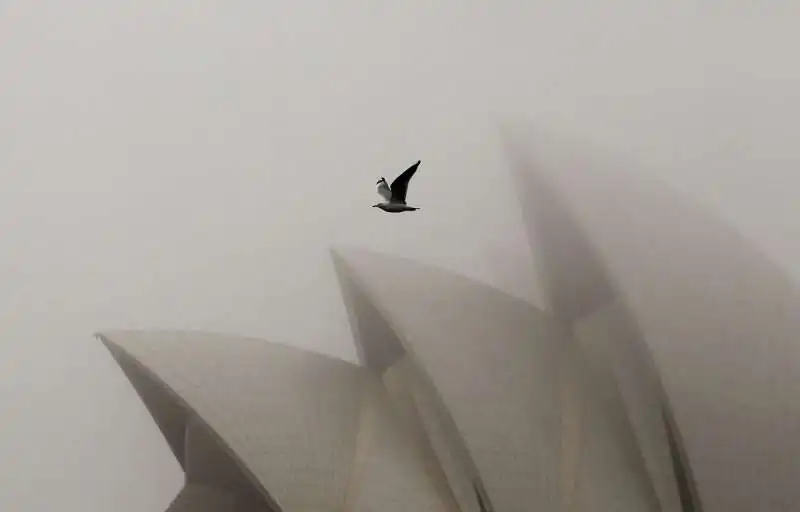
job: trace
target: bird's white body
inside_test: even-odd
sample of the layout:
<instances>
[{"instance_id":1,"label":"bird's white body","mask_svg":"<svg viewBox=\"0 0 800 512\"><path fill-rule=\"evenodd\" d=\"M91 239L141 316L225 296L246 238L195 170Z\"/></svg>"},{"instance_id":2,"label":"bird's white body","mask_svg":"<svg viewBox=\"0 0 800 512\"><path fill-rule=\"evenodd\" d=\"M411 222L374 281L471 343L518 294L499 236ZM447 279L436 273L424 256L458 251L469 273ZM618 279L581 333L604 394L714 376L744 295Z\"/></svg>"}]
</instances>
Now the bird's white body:
<instances>
[{"instance_id":1,"label":"bird's white body","mask_svg":"<svg viewBox=\"0 0 800 512\"><path fill-rule=\"evenodd\" d=\"M409 211L414 211L419 210L419 208L397 203L388 202L386 203L379 203L374 206L386 212L393 213L397 213Z\"/></svg>"}]
</instances>

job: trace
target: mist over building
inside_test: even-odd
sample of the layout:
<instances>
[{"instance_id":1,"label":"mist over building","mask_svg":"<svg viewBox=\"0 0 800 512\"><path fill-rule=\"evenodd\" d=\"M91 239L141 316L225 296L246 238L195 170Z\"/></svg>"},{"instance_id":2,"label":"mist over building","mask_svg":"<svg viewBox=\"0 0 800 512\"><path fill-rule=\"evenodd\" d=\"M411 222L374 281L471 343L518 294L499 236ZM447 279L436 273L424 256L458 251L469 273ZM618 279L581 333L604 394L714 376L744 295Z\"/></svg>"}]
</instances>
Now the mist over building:
<instances>
[{"instance_id":1,"label":"mist over building","mask_svg":"<svg viewBox=\"0 0 800 512\"><path fill-rule=\"evenodd\" d=\"M658 400L641 390L637 396L617 385L613 369L584 346L603 336L603 328L585 322L578 337L569 326L519 298L443 269L366 251L342 250L331 253L359 353L360 365L267 341L196 332L154 331L118 331L100 335L155 420L186 475L185 485L167 511L441 511L460 512L551 510L681 511L680 505L679 487Z\"/></svg>"}]
</instances>

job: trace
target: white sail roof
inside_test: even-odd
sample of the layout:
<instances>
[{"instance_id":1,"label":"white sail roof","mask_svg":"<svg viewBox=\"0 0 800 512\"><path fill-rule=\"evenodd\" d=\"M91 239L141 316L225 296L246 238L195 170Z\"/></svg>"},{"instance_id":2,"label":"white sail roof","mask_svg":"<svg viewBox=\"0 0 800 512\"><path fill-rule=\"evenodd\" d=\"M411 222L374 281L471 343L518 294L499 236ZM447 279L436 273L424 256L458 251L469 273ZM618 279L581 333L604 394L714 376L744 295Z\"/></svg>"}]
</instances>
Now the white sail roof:
<instances>
[{"instance_id":1,"label":"white sail roof","mask_svg":"<svg viewBox=\"0 0 800 512\"><path fill-rule=\"evenodd\" d=\"M581 376L585 365L577 351L577 341L568 330L530 304L485 285L433 267L361 251L339 251L355 283L364 291L436 388L463 439L494 508L503 511L529 511L532 502L541 510L561 510L564 506L589 500L597 509L636 510L657 510L658 505L622 413L592 405L597 394L590 379ZM604 495L599 489L612 482L618 492ZM609 456L608 464L598 464L600 453Z\"/></svg>"},{"instance_id":2,"label":"white sail roof","mask_svg":"<svg viewBox=\"0 0 800 512\"><path fill-rule=\"evenodd\" d=\"M174 403L151 410L157 422L160 416L176 409L187 408L189 416L201 418L251 477L255 486L262 486L284 511L339 511L347 504L353 512L375 510L378 502L384 511L407 510L402 504L414 502L417 511L444 511L435 488L425 477L423 454L415 446L412 438L396 428L392 410L380 379L356 365L309 352L262 341L195 332L118 332L101 335L118 360L131 358L144 367L170 391ZM361 463L366 464L366 472L358 470ZM367 423L362 422L365 416L372 419Z\"/></svg>"}]
</instances>

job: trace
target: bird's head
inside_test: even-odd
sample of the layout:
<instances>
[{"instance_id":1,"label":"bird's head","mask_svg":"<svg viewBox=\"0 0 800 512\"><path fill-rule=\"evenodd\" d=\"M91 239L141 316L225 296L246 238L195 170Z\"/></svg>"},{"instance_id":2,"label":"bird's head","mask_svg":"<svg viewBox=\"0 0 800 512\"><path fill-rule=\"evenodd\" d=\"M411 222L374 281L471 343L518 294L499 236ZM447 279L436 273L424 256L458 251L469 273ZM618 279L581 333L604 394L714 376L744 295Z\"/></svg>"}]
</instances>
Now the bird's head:
<instances>
[{"instance_id":1,"label":"bird's head","mask_svg":"<svg viewBox=\"0 0 800 512\"><path fill-rule=\"evenodd\" d=\"M384 177L380 177L376 183L376 185L382 183L386 183L386 179Z\"/></svg>"}]
</instances>

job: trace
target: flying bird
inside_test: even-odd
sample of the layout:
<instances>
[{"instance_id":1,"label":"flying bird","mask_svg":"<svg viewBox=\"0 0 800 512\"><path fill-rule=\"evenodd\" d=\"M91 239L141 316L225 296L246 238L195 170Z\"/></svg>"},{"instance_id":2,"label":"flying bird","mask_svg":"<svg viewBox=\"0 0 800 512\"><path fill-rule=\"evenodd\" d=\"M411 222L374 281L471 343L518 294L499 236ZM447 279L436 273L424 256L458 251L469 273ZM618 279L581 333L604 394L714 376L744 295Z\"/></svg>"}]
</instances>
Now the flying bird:
<instances>
[{"instance_id":1,"label":"flying bird","mask_svg":"<svg viewBox=\"0 0 800 512\"><path fill-rule=\"evenodd\" d=\"M388 213L397 213L420 210L419 208L406 205L406 198L409 182L419 167L421 161L417 161L394 180L390 186L384 177L380 178L377 183L377 191L386 201L372 205Z\"/></svg>"}]
</instances>

